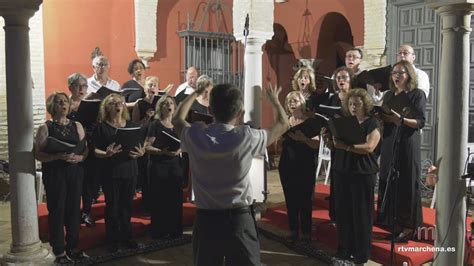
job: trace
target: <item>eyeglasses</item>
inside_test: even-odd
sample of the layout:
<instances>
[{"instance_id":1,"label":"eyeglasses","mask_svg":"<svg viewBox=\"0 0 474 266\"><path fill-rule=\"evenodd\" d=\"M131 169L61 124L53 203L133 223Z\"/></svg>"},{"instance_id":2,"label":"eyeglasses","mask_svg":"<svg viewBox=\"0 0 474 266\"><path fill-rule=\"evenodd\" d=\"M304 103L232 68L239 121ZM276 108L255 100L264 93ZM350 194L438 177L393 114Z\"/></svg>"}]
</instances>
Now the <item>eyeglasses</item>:
<instances>
[{"instance_id":1,"label":"eyeglasses","mask_svg":"<svg viewBox=\"0 0 474 266\"><path fill-rule=\"evenodd\" d=\"M400 71L396 72L398 71L393 71L391 74L395 76L401 76L407 73L408 72L402 71Z\"/></svg>"},{"instance_id":2,"label":"eyeglasses","mask_svg":"<svg viewBox=\"0 0 474 266\"><path fill-rule=\"evenodd\" d=\"M350 76L346 75L342 75L340 76L336 76L335 80L336 79L337 80L349 80L350 78Z\"/></svg>"},{"instance_id":3,"label":"eyeglasses","mask_svg":"<svg viewBox=\"0 0 474 266\"><path fill-rule=\"evenodd\" d=\"M414 54L408 51L399 51L397 54L401 56L406 56L412 54Z\"/></svg>"},{"instance_id":4,"label":"eyeglasses","mask_svg":"<svg viewBox=\"0 0 474 266\"><path fill-rule=\"evenodd\" d=\"M351 59L361 59L361 57L356 55L346 55L346 58Z\"/></svg>"},{"instance_id":5,"label":"eyeglasses","mask_svg":"<svg viewBox=\"0 0 474 266\"><path fill-rule=\"evenodd\" d=\"M81 84L83 85L79 84L75 84L73 85L75 88L82 89L87 89L88 88L88 84Z\"/></svg>"},{"instance_id":6,"label":"eyeglasses","mask_svg":"<svg viewBox=\"0 0 474 266\"><path fill-rule=\"evenodd\" d=\"M108 63L100 63L95 66L98 68L103 68L108 67Z\"/></svg>"}]
</instances>

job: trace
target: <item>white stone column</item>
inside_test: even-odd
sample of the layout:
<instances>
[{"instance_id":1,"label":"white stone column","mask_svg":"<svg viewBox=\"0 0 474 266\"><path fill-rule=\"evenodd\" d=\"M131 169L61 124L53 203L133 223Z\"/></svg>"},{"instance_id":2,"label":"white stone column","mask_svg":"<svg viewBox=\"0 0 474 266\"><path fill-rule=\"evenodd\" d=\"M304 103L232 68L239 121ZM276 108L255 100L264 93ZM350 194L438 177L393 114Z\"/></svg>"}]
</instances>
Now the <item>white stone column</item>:
<instances>
[{"instance_id":1,"label":"white stone column","mask_svg":"<svg viewBox=\"0 0 474 266\"><path fill-rule=\"evenodd\" d=\"M38 224L35 189L35 163L33 153L33 133L32 86L31 79L29 37L29 20L38 9L42 0L21 1L0 1L0 13L4 18L6 67L8 134L8 145L10 168L11 213L12 233L12 242L10 251L3 256L3 264L18 264L22 263L35 264L40 264L51 262L53 258L46 249L42 247L38 234Z\"/></svg>"},{"instance_id":2,"label":"white stone column","mask_svg":"<svg viewBox=\"0 0 474 266\"><path fill-rule=\"evenodd\" d=\"M273 0L241 0L233 2L233 16L234 36L239 41L246 44L244 58L244 76L245 80L244 85L244 105L245 111L244 118L244 122L251 121L254 127L261 127L262 75L262 46L266 41L271 39L273 35L273 20L274 4ZM246 42L243 33L247 14L249 17L249 30Z\"/></svg>"},{"instance_id":3,"label":"white stone column","mask_svg":"<svg viewBox=\"0 0 474 266\"><path fill-rule=\"evenodd\" d=\"M245 48L244 61L244 75L245 79L244 86L244 107L245 111L244 118L244 122L251 121L253 125L257 128L261 126L261 117L262 85L262 46L267 40L253 38L248 40Z\"/></svg>"},{"instance_id":4,"label":"white stone column","mask_svg":"<svg viewBox=\"0 0 474 266\"><path fill-rule=\"evenodd\" d=\"M148 61L152 59L157 49L156 33L157 25L156 26L158 0L134 0L135 22L135 50L138 56L142 61L148 68Z\"/></svg>"},{"instance_id":5,"label":"white stone column","mask_svg":"<svg viewBox=\"0 0 474 266\"><path fill-rule=\"evenodd\" d=\"M436 234L435 247L455 248L455 252L443 252L435 253L434 265L463 265L466 228L465 219L466 204L465 206L466 182L460 177L463 173L467 154L469 99L469 75L470 63L469 48L470 44L469 40L472 4L454 4L468 1L455 0L457 1L429 0L428 2L442 18L442 38L439 86L439 106L438 115L439 119L437 145L438 149L437 155L440 162L439 167L436 199Z\"/></svg>"}]
</instances>

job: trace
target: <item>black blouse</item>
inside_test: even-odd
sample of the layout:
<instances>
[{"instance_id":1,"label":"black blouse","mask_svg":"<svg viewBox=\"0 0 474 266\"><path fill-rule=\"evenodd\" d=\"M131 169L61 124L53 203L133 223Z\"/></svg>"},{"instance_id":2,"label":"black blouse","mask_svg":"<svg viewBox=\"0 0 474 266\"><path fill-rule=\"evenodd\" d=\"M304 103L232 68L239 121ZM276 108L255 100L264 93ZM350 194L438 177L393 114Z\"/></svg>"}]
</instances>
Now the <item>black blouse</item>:
<instances>
[{"instance_id":1,"label":"black blouse","mask_svg":"<svg viewBox=\"0 0 474 266\"><path fill-rule=\"evenodd\" d=\"M146 96L144 90L144 88L136 81L132 79L126 82L122 85L122 90L127 89L139 89L135 91L126 92L128 93L123 93L124 99L125 97L126 102L134 102L137 100Z\"/></svg>"},{"instance_id":2,"label":"black blouse","mask_svg":"<svg viewBox=\"0 0 474 266\"><path fill-rule=\"evenodd\" d=\"M417 108L417 114L414 118L417 122L417 128L415 129L402 124L400 134L401 139L406 139L412 136L415 132L424 127L426 118L425 117L426 101L426 97L423 91L419 89L415 89L408 92L406 92L408 97L413 104L415 108ZM393 135L397 127L394 123L384 123L383 138ZM394 92L390 90L384 95L383 100L385 103L390 101L391 98L395 96Z\"/></svg>"},{"instance_id":3,"label":"black blouse","mask_svg":"<svg viewBox=\"0 0 474 266\"><path fill-rule=\"evenodd\" d=\"M201 113L206 114L210 114L209 109L209 108L201 104L196 100L195 100L192 105L190 109L191 110Z\"/></svg>"},{"instance_id":4,"label":"black blouse","mask_svg":"<svg viewBox=\"0 0 474 266\"><path fill-rule=\"evenodd\" d=\"M69 123L65 125L61 125L53 121L50 120L45 123L48 129L48 136L53 137L59 140L72 144L78 144L80 140L79 135L77 129L77 125L75 121L69 120ZM71 164L63 160L52 160L54 161L46 162L42 163L42 169L54 167L62 167L67 166Z\"/></svg>"},{"instance_id":5,"label":"black blouse","mask_svg":"<svg viewBox=\"0 0 474 266\"><path fill-rule=\"evenodd\" d=\"M124 152L113 155L108 158L99 159L104 163L103 165L103 172L106 177L115 178L131 178L137 176L138 172L137 161ZM103 122L98 124L94 132L92 137L95 147L101 150L105 151L109 145L115 142L115 136L117 129L105 122ZM127 121L125 128L136 127L138 126L131 121Z\"/></svg>"},{"instance_id":6,"label":"black blouse","mask_svg":"<svg viewBox=\"0 0 474 266\"><path fill-rule=\"evenodd\" d=\"M160 120L155 120L149 125L147 137L155 137L155 140L152 146L161 149L168 148L170 151L177 150L176 148L178 148L175 143L171 143L169 139L162 131L166 132L177 139L179 139L176 132L174 128L168 128L163 125ZM156 162L160 161L171 160L175 158L175 156L171 157L166 155L150 155L150 160ZM174 149L169 146L175 147Z\"/></svg>"},{"instance_id":7,"label":"black blouse","mask_svg":"<svg viewBox=\"0 0 474 266\"><path fill-rule=\"evenodd\" d=\"M320 110L319 105L321 104L326 105L330 105L330 100L331 94L332 93L326 92L322 94L312 93L306 103L306 109L313 112L317 112L320 113Z\"/></svg>"},{"instance_id":8,"label":"black blouse","mask_svg":"<svg viewBox=\"0 0 474 266\"><path fill-rule=\"evenodd\" d=\"M377 161L376 151L364 155L351 152L347 152L341 149L335 149L332 165L333 169L339 172L351 173L358 174L374 174L378 172L379 168ZM379 129L379 123L374 117L370 117L363 121L360 125L362 129L366 136L374 131ZM376 150L379 149L380 143L377 146Z\"/></svg>"}]
</instances>

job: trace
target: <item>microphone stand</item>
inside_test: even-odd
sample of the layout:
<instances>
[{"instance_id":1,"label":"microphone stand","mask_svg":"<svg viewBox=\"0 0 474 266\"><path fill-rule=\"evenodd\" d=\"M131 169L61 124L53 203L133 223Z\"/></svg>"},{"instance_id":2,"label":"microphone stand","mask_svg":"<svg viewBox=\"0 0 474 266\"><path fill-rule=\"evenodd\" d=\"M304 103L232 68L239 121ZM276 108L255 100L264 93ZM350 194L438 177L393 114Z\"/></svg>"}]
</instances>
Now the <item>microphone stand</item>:
<instances>
[{"instance_id":1,"label":"microphone stand","mask_svg":"<svg viewBox=\"0 0 474 266\"><path fill-rule=\"evenodd\" d=\"M395 255L394 249L395 243L395 231L397 223L397 219L398 203L397 199L398 195L398 182L400 173L398 167L399 169L399 153L401 134L401 129L402 125L396 127L395 137L393 148L393 156L390 165L389 173L384 195L381 206L380 212L384 214L387 201L387 196L389 192L393 192L390 199L391 202L390 215L392 223L391 228L392 233L391 242L391 248L390 265L394 265ZM401 119L403 120L404 115Z\"/></svg>"}]
</instances>

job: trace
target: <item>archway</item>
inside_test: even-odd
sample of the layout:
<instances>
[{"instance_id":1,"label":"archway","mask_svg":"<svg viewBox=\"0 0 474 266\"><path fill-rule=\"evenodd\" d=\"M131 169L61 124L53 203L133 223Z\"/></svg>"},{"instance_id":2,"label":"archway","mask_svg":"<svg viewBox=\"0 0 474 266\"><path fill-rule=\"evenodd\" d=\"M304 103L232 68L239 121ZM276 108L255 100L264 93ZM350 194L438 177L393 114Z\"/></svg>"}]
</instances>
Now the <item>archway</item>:
<instances>
[{"instance_id":1,"label":"archway","mask_svg":"<svg viewBox=\"0 0 474 266\"><path fill-rule=\"evenodd\" d=\"M331 12L324 16L319 32L316 58L323 61L318 65L317 70L319 73L330 76L337 67L344 65L345 52L348 48L353 47L353 37L350 25L346 18L342 14L335 12Z\"/></svg>"},{"instance_id":2,"label":"archway","mask_svg":"<svg viewBox=\"0 0 474 266\"><path fill-rule=\"evenodd\" d=\"M276 80L277 82L283 89L282 95L285 95L291 88L291 82L294 72L293 67L297 62L292 48L288 42L288 36L285 28L281 24L275 23L273 27L274 34L272 39L266 43L264 49L267 55L268 65L267 69L264 69L265 80Z\"/></svg>"}]
</instances>

